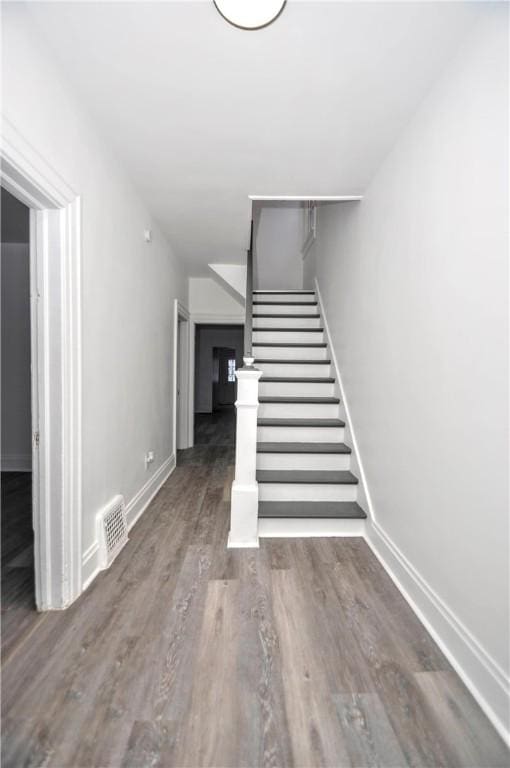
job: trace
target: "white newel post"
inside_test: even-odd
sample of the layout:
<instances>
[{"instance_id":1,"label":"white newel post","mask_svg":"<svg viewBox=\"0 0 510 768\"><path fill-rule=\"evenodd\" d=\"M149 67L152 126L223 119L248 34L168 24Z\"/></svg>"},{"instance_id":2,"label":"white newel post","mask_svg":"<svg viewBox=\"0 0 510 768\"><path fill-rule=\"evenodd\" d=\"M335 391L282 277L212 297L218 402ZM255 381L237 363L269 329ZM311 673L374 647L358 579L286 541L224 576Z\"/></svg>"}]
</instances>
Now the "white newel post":
<instances>
[{"instance_id":1,"label":"white newel post","mask_svg":"<svg viewBox=\"0 0 510 768\"><path fill-rule=\"evenodd\" d=\"M236 371L238 387L236 406L236 416L237 420L235 474L231 495L231 517L228 548L249 547L258 547L258 484L256 480L258 382L263 372L253 367L253 358L244 357L244 367Z\"/></svg>"}]
</instances>

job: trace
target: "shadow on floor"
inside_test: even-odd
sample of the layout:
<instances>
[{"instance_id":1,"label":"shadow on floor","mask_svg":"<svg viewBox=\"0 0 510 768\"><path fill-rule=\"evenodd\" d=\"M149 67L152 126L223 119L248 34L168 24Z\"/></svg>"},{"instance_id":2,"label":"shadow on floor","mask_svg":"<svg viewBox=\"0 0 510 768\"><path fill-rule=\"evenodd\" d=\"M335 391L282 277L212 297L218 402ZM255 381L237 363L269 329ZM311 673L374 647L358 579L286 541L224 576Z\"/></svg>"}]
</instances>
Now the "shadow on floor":
<instances>
[{"instance_id":1,"label":"shadow on floor","mask_svg":"<svg viewBox=\"0 0 510 768\"><path fill-rule=\"evenodd\" d=\"M236 414L234 406L215 411L210 414L195 414L195 445L224 445L235 446Z\"/></svg>"},{"instance_id":2,"label":"shadow on floor","mask_svg":"<svg viewBox=\"0 0 510 768\"><path fill-rule=\"evenodd\" d=\"M20 639L38 618L35 605L34 563L32 513L32 475L28 472L1 472L1 500L2 504L1 517L2 539L1 590L2 614L2 641L1 646L2 658L9 654Z\"/></svg>"}]
</instances>

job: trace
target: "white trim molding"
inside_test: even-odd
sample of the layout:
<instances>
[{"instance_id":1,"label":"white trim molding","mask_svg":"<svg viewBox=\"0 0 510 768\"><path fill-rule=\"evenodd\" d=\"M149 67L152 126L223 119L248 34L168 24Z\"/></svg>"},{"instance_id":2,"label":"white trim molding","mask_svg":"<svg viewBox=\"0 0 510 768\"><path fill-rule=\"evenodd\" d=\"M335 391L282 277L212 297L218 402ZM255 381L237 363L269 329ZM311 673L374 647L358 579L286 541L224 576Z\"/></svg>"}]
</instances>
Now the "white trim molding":
<instances>
[{"instance_id":1,"label":"white trim molding","mask_svg":"<svg viewBox=\"0 0 510 768\"><path fill-rule=\"evenodd\" d=\"M7 115L1 114L1 184L10 192L30 208L36 209L53 208L63 208L75 199L78 195L73 189L63 178L21 134Z\"/></svg>"},{"instance_id":2,"label":"white trim molding","mask_svg":"<svg viewBox=\"0 0 510 768\"><path fill-rule=\"evenodd\" d=\"M178 411L178 389L185 389L181 401L181 406L186 408L186 418L182 418L181 425L184 425L184 441L187 448L193 446L193 420L190 415L193 405L193 399L191 393L191 350L193 346L191 338L192 326L190 312L178 299L174 299L173 318L173 349L172 394L172 412L173 416L172 437L173 452L176 457L178 448L177 443L178 426L177 422L182 416ZM188 325L184 340L184 347L180 351L183 359L179 360L179 319ZM177 381L180 376L180 382Z\"/></svg>"},{"instance_id":3,"label":"white trim molding","mask_svg":"<svg viewBox=\"0 0 510 768\"><path fill-rule=\"evenodd\" d=\"M351 519L303 518L260 518L258 522L258 538L276 538L345 537L365 537L365 520Z\"/></svg>"},{"instance_id":4,"label":"white trim molding","mask_svg":"<svg viewBox=\"0 0 510 768\"><path fill-rule=\"evenodd\" d=\"M344 412L344 415L346 423L345 442L352 445L353 452L351 457L352 467L352 471L359 477L360 481L358 488L358 498L360 505L371 519L374 519L373 506L368 487L365 471L362 463L349 407L329 327L327 320L327 315L317 279L315 279L315 290L325 335L325 339L328 345L328 353L331 357L335 373L335 377L338 385L338 392Z\"/></svg>"},{"instance_id":5,"label":"white trim molding","mask_svg":"<svg viewBox=\"0 0 510 768\"><path fill-rule=\"evenodd\" d=\"M89 586L100 571L99 562L99 543L96 539L91 546L84 552L82 559L82 590L85 591Z\"/></svg>"},{"instance_id":6,"label":"white trim molding","mask_svg":"<svg viewBox=\"0 0 510 768\"><path fill-rule=\"evenodd\" d=\"M31 209L30 268L31 280L32 372L32 430L36 438L32 457L34 549L36 605L39 610L66 608L82 592L81 519L82 496L81 489L82 458L81 339L81 205L79 196L26 140L6 116L2 114L2 139L0 153L2 185Z\"/></svg>"}]
</instances>

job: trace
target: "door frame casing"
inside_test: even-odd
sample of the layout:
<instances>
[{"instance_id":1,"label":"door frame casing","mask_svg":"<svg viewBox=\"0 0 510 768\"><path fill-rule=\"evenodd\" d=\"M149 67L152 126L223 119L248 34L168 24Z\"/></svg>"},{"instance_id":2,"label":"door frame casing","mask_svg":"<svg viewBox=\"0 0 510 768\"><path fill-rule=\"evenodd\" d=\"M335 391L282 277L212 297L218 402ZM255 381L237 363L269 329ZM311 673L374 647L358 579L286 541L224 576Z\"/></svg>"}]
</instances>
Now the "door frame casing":
<instances>
[{"instance_id":1,"label":"door frame casing","mask_svg":"<svg viewBox=\"0 0 510 768\"><path fill-rule=\"evenodd\" d=\"M190 352L191 348L190 333L190 314L188 310L178 299L174 299L173 324L173 391L172 395L173 401L173 433L172 440L174 457L177 458L177 433L177 419L183 426L182 447L187 448L193 445L192 432L193 426L189 418L191 389L190 388ZM178 387L181 392L181 406L186 410L184 415L178 411ZM180 323L186 326L182 335L183 345L179 345L179 327ZM179 350L181 354L179 360Z\"/></svg>"},{"instance_id":2,"label":"door frame casing","mask_svg":"<svg viewBox=\"0 0 510 768\"><path fill-rule=\"evenodd\" d=\"M63 609L73 602L82 592L81 551L82 493L81 245L81 199L72 188L23 137L10 120L2 115L2 140L0 148L0 180L3 187L30 208L30 273L32 353L33 515L36 606L38 610Z\"/></svg>"}]
</instances>

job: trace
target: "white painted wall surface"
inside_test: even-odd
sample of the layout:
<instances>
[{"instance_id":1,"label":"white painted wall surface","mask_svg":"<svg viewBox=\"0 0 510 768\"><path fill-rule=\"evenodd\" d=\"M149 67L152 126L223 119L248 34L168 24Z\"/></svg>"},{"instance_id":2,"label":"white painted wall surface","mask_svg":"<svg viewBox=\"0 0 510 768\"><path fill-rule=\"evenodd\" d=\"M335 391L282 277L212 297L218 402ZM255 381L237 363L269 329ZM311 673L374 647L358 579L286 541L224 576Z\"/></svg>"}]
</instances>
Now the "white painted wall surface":
<instances>
[{"instance_id":1,"label":"white painted wall surface","mask_svg":"<svg viewBox=\"0 0 510 768\"><path fill-rule=\"evenodd\" d=\"M129 502L172 453L172 310L175 296L187 304L187 286L184 271L109 147L104 145L86 114L26 20L26 12L18 3L3 6L3 111L32 146L62 175L82 198L83 417L83 551L87 550L94 542L94 514L119 492ZM143 456L148 449L155 452L155 463L146 471ZM143 229L152 228L153 243L144 243Z\"/></svg>"},{"instance_id":2,"label":"white painted wall surface","mask_svg":"<svg viewBox=\"0 0 510 768\"><path fill-rule=\"evenodd\" d=\"M30 342L30 282L29 243L1 243L1 440L1 460L2 470L30 471L31 465L31 380L30 365L31 361Z\"/></svg>"},{"instance_id":3,"label":"white painted wall surface","mask_svg":"<svg viewBox=\"0 0 510 768\"><path fill-rule=\"evenodd\" d=\"M303 263L300 250L303 244L303 210L299 204L279 203L274 203L270 205L261 206L257 218L255 249L254 287L258 289L302 289L303 277Z\"/></svg>"},{"instance_id":4,"label":"white painted wall surface","mask_svg":"<svg viewBox=\"0 0 510 768\"><path fill-rule=\"evenodd\" d=\"M448 66L365 191L363 202L322 206L319 211L316 272L334 342L378 524L475 641L482 657L507 675L509 658L508 337L508 6L491 3L477 29ZM488 683L482 695L504 723L504 704ZM309 285L315 268L313 253L306 262L306 280Z\"/></svg>"},{"instance_id":5,"label":"white painted wall surface","mask_svg":"<svg viewBox=\"0 0 510 768\"><path fill-rule=\"evenodd\" d=\"M188 304L191 315L195 318L202 316L210 318L214 316L231 318L244 324L245 308L243 304L235 299L212 278L190 278L188 282L189 284L189 297Z\"/></svg>"},{"instance_id":6,"label":"white painted wall surface","mask_svg":"<svg viewBox=\"0 0 510 768\"><path fill-rule=\"evenodd\" d=\"M243 303L246 297L247 264L210 264L208 265L213 274L213 278L236 300Z\"/></svg>"}]
</instances>

